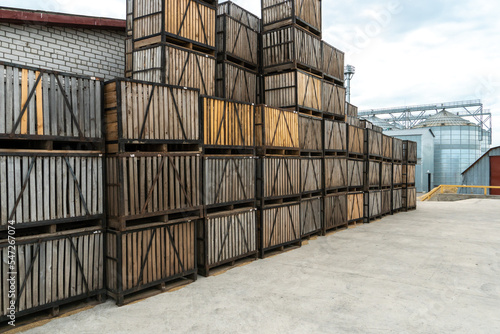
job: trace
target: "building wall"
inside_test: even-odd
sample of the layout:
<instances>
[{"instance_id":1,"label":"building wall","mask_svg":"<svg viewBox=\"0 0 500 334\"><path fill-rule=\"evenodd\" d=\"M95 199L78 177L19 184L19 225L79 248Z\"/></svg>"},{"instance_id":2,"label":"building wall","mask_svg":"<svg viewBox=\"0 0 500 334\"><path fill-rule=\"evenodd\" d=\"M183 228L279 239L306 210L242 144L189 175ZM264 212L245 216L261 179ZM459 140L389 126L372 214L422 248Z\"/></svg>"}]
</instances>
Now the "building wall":
<instances>
[{"instance_id":1,"label":"building wall","mask_svg":"<svg viewBox=\"0 0 500 334\"><path fill-rule=\"evenodd\" d=\"M83 29L37 25L21 25L5 23L0 23L0 61L48 69L75 74L111 79L115 77L123 77L124 73L125 32L97 29Z\"/></svg>"},{"instance_id":2,"label":"building wall","mask_svg":"<svg viewBox=\"0 0 500 334\"><path fill-rule=\"evenodd\" d=\"M488 155L485 155L478 160L475 164L462 175L463 179L462 185L490 186L490 156L500 156L500 147L491 150ZM461 189L459 193L476 194L484 194L484 191L480 189Z\"/></svg>"}]
</instances>

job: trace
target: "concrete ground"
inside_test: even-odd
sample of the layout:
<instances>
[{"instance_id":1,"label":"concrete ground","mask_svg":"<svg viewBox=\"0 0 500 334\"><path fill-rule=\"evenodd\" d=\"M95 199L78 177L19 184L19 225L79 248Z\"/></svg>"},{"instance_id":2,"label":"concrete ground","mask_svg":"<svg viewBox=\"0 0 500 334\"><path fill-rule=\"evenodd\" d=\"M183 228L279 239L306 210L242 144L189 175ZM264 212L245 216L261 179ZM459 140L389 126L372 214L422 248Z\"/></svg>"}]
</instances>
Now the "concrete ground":
<instances>
[{"instance_id":1,"label":"concrete ground","mask_svg":"<svg viewBox=\"0 0 500 334\"><path fill-rule=\"evenodd\" d=\"M112 301L68 317L54 320L26 333L369 333L500 333L500 206L498 201L473 199L459 202L421 202L417 211L387 217L380 221L313 240L302 248L236 268L218 276L203 278L177 291L162 294L118 309Z\"/></svg>"}]
</instances>

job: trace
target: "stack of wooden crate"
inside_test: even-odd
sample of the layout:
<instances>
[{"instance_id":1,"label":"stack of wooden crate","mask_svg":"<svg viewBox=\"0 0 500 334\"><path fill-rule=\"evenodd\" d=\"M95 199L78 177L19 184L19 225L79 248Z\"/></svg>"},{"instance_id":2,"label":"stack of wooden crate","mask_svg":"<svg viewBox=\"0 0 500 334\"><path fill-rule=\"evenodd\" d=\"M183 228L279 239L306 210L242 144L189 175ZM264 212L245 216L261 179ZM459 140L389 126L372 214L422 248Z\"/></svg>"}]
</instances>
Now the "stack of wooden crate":
<instances>
[{"instance_id":1,"label":"stack of wooden crate","mask_svg":"<svg viewBox=\"0 0 500 334\"><path fill-rule=\"evenodd\" d=\"M366 159L364 163L365 177L365 185L364 189L365 193L364 214L366 222L380 218L382 215L382 175L383 145L383 135L381 132L368 128L364 130L365 143Z\"/></svg>"},{"instance_id":2,"label":"stack of wooden crate","mask_svg":"<svg viewBox=\"0 0 500 334\"><path fill-rule=\"evenodd\" d=\"M393 163L392 186L392 213L399 213L403 206L403 188L402 190L403 182L403 177L402 173L403 169L403 140L397 138L393 138Z\"/></svg>"},{"instance_id":3,"label":"stack of wooden crate","mask_svg":"<svg viewBox=\"0 0 500 334\"><path fill-rule=\"evenodd\" d=\"M105 223L103 196L103 154L104 150L101 123L101 99L102 81L95 78L69 75L40 69L0 63L0 179L0 277L2 281L0 288L0 320L5 322L12 313L17 317L47 309L56 314L60 305L95 296L101 297L105 293L103 262L103 227Z\"/></svg>"},{"instance_id":4,"label":"stack of wooden crate","mask_svg":"<svg viewBox=\"0 0 500 334\"><path fill-rule=\"evenodd\" d=\"M298 112L261 105L256 108L256 139L257 153L259 157L257 171L257 196L259 209L258 213L259 225L259 246L260 256L264 257L267 252L287 246L301 244L300 204L301 196L301 165L299 131L299 117Z\"/></svg>"},{"instance_id":5,"label":"stack of wooden crate","mask_svg":"<svg viewBox=\"0 0 500 334\"><path fill-rule=\"evenodd\" d=\"M365 157L366 153L365 142L365 132L362 128L347 124L346 126L347 130L348 158L347 164L348 168L348 195L347 199L348 205L348 222L354 224L363 222L364 214L364 195L366 175L365 164Z\"/></svg>"},{"instance_id":6,"label":"stack of wooden crate","mask_svg":"<svg viewBox=\"0 0 500 334\"><path fill-rule=\"evenodd\" d=\"M127 11L131 14L132 19L126 22L133 25L127 29L132 31L131 43L132 55L126 58L128 62L132 61L132 78L139 80L195 88L205 95L215 95L216 51L216 12L217 0L158 0L152 1L136 0L131 3L132 9ZM131 68L128 63L126 68Z\"/></svg>"},{"instance_id":7,"label":"stack of wooden crate","mask_svg":"<svg viewBox=\"0 0 500 334\"><path fill-rule=\"evenodd\" d=\"M403 187L403 193L402 197L403 203L403 209L406 211L416 209L416 197L415 177L416 173L417 153L417 143L410 141L405 140L403 143L403 163L402 167Z\"/></svg>"},{"instance_id":8,"label":"stack of wooden crate","mask_svg":"<svg viewBox=\"0 0 500 334\"><path fill-rule=\"evenodd\" d=\"M227 264L233 264L237 260L244 258L257 256L256 183L255 132L255 108L254 104L239 102L233 102L219 98L203 97L200 104L203 110L203 146L204 150L203 167L203 195L205 210L205 220L199 223L197 240L198 250L198 268L201 275L208 276L213 268Z\"/></svg>"},{"instance_id":9,"label":"stack of wooden crate","mask_svg":"<svg viewBox=\"0 0 500 334\"><path fill-rule=\"evenodd\" d=\"M106 169L106 186L108 219L106 264L108 293L121 305L127 295L152 286L164 285L168 281L182 277L196 278L196 255L195 232L197 221L203 217L201 186L201 122L199 102L200 90L196 89L125 79L116 79L105 84L105 93Z\"/></svg>"},{"instance_id":10,"label":"stack of wooden crate","mask_svg":"<svg viewBox=\"0 0 500 334\"><path fill-rule=\"evenodd\" d=\"M260 98L260 94L258 90L260 55L259 49L260 49L261 36L260 31L261 19L247 11L230 1L218 5L217 12L217 41L216 94L219 97L231 100L249 103L258 103Z\"/></svg>"}]
</instances>

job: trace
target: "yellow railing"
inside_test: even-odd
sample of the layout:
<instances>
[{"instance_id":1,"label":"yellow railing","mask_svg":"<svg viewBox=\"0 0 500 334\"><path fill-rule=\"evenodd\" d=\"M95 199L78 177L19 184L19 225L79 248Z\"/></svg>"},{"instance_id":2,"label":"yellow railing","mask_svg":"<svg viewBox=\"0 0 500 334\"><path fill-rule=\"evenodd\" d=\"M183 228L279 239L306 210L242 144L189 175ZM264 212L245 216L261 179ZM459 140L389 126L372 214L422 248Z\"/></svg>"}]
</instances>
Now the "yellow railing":
<instances>
[{"instance_id":1,"label":"yellow railing","mask_svg":"<svg viewBox=\"0 0 500 334\"><path fill-rule=\"evenodd\" d=\"M430 199L435 195L438 193L450 193L454 194L458 193L458 189L463 188L479 189L483 189L484 191L484 195L488 195L488 190L493 189L500 189L500 186L478 186L456 185L440 185L432 190L426 194L421 196L419 199L421 201L425 201Z\"/></svg>"}]
</instances>

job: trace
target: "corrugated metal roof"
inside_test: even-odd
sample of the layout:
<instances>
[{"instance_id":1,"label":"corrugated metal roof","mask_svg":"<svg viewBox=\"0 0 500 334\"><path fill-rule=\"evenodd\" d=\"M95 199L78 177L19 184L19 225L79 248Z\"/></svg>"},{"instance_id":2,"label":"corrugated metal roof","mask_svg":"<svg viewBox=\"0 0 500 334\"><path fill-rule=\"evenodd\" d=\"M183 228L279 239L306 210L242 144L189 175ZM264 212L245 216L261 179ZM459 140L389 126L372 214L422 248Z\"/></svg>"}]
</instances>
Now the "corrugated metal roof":
<instances>
[{"instance_id":1,"label":"corrugated metal roof","mask_svg":"<svg viewBox=\"0 0 500 334\"><path fill-rule=\"evenodd\" d=\"M490 155L491 152L496 150L500 150L500 146L498 146L490 149L477 160L463 172L462 171L462 175L466 173L468 171L475 165L485 157Z\"/></svg>"},{"instance_id":2,"label":"corrugated metal roof","mask_svg":"<svg viewBox=\"0 0 500 334\"><path fill-rule=\"evenodd\" d=\"M445 126L470 126L475 124L445 110L442 111L428 118L424 121L415 126L414 128L434 127Z\"/></svg>"}]
</instances>

